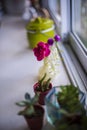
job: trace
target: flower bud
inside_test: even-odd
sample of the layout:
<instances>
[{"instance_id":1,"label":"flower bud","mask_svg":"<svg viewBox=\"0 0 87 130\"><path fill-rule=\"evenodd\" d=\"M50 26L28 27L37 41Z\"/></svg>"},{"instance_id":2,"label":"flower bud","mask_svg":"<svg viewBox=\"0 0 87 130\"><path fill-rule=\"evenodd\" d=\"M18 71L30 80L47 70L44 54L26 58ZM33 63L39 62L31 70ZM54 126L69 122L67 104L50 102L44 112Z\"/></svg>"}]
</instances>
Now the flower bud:
<instances>
[{"instance_id":1,"label":"flower bud","mask_svg":"<svg viewBox=\"0 0 87 130\"><path fill-rule=\"evenodd\" d=\"M61 39L59 35L55 35L54 37L55 41L60 41L60 39Z\"/></svg>"}]
</instances>

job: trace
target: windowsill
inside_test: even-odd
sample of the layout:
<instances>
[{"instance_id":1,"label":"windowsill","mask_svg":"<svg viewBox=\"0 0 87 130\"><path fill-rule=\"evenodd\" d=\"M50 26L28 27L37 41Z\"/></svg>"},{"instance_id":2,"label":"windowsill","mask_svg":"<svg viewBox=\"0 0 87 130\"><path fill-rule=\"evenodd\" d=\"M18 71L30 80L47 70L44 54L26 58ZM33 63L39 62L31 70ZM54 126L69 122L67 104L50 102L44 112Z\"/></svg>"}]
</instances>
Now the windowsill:
<instances>
[{"instance_id":1,"label":"windowsill","mask_svg":"<svg viewBox=\"0 0 87 130\"><path fill-rule=\"evenodd\" d=\"M16 17L7 16L2 19L2 24L0 30L0 84L1 88L0 93L1 98L0 101L0 126L1 130L13 130L11 129L18 130L22 130L27 129L26 123L23 118L18 116L17 113L19 110L19 108L14 103L24 98L24 93L26 92L30 92L32 96L33 94L33 85L37 80L38 73L39 69L42 64L42 62L40 62L36 61L36 60L31 49L28 48L28 42L26 36L25 24L20 17ZM68 76L62 62L62 61L60 57L59 66L59 72L55 79L53 81L53 86L65 85L70 83ZM42 128L46 130L46 127Z\"/></svg>"},{"instance_id":2,"label":"windowsill","mask_svg":"<svg viewBox=\"0 0 87 130\"><path fill-rule=\"evenodd\" d=\"M76 56L73 51L71 46L65 42L66 43L63 43L58 46L60 54L63 59L64 64L70 79L71 83L76 86L79 87L80 90L84 93L86 93L87 91L87 85L86 87L87 83L87 78L86 74L83 69L83 68L79 62ZM62 53L61 51L62 49Z\"/></svg>"}]
</instances>

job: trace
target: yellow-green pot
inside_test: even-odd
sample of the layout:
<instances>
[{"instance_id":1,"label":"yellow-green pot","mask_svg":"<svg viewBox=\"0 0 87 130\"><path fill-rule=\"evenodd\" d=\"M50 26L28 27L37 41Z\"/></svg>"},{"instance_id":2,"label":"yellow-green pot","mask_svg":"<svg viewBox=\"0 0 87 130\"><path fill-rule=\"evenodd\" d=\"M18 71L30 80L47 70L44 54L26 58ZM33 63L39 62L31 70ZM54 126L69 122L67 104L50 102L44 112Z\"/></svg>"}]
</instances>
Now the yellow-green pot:
<instances>
[{"instance_id":1,"label":"yellow-green pot","mask_svg":"<svg viewBox=\"0 0 87 130\"><path fill-rule=\"evenodd\" d=\"M53 20L47 18L43 18L39 17L35 19L30 21L27 25L26 28L27 32L27 36L30 48L34 49L32 48L36 47L37 43L41 41L46 42L47 42L48 38L53 38L55 33L54 28L54 24Z\"/></svg>"}]
</instances>

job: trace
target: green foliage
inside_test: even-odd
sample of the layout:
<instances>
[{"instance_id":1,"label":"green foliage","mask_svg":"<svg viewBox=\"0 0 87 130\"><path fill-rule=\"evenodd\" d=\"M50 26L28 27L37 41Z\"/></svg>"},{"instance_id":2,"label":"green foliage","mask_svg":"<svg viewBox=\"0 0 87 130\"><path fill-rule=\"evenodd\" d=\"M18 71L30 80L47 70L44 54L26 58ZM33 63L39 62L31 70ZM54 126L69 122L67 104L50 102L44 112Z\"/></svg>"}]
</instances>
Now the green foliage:
<instances>
[{"instance_id":1,"label":"green foliage","mask_svg":"<svg viewBox=\"0 0 87 130\"><path fill-rule=\"evenodd\" d=\"M36 94L35 95L34 97L29 96L31 95L27 93L25 95L25 100L18 102L15 104L21 107L24 107L24 109L18 113L18 115L22 115L31 116L36 114L34 107L34 105L38 103L38 96L40 95Z\"/></svg>"},{"instance_id":2,"label":"green foliage","mask_svg":"<svg viewBox=\"0 0 87 130\"><path fill-rule=\"evenodd\" d=\"M73 119L72 117L69 118L66 116L62 118L58 121L56 122L56 126L55 130L86 130L87 128L87 116L86 115L82 115L78 116L74 115Z\"/></svg>"},{"instance_id":3,"label":"green foliage","mask_svg":"<svg viewBox=\"0 0 87 130\"><path fill-rule=\"evenodd\" d=\"M69 85L65 86L61 86L61 91L57 94L57 98L59 103L61 107L68 111L70 113L74 113L82 111L83 107L80 102L79 99L79 92L78 88L73 86L74 85Z\"/></svg>"},{"instance_id":4,"label":"green foliage","mask_svg":"<svg viewBox=\"0 0 87 130\"><path fill-rule=\"evenodd\" d=\"M45 80L46 76L46 72L43 77L38 81L38 87L36 89L37 91L41 91L44 92L48 90L49 90L51 78L50 78L47 80Z\"/></svg>"},{"instance_id":5,"label":"green foliage","mask_svg":"<svg viewBox=\"0 0 87 130\"><path fill-rule=\"evenodd\" d=\"M58 92L57 97L57 99L60 105L60 110L59 108L58 112L61 113L61 117L57 122L56 120L55 127L56 125L56 130L86 130L87 126L87 120L86 111L84 107L80 102L79 97L79 92L78 88L73 86L74 85L68 85L66 86L61 86L61 90L62 91Z\"/></svg>"}]
</instances>

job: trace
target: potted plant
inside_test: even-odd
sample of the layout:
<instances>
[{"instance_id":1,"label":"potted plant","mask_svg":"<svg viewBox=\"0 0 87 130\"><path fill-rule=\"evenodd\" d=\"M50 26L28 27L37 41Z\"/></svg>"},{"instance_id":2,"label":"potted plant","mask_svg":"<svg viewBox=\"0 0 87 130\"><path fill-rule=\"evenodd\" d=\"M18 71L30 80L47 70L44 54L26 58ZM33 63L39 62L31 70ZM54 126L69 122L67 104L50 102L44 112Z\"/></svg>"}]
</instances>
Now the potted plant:
<instances>
[{"instance_id":1,"label":"potted plant","mask_svg":"<svg viewBox=\"0 0 87 130\"><path fill-rule=\"evenodd\" d=\"M48 79L46 79L46 72L43 77L37 83L34 84L33 88L34 87L34 91L35 93L39 93L39 100L38 100L39 104L44 105L45 103L44 103L44 98L45 98L45 96L48 94L49 91L51 90L52 87L52 83L50 82L51 81L51 78ZM46 79L46 80L45 79Z\"/></svg>"},{"instance_id":2,"label":"potted plant","mask_svg":"<svg viewBox=\"0 0 87 130\"><path fill-rule=\"evenodd\" d=\"M62 119L61 117L60 119L59 121L58 119L55 125L55 127L56 125L55 130L86 130L87 128L87 120L86 111L84 108L84 114L83 112L79 113L69 113L63 110L64 111L60 110L61 115L62 113L63 115Z\"/></svg>"},{"instance_id":3,"label":"potted plant","mask_svg":"<svg viewBox=\"0 0 87 130\"><path fill-rule=\"evenodd\" d=\"M38 95L37 94L33 97L31 98L30 94L26 93L25 96L25 100L23 101L17 102L16 105L23 107L25 108L21 111L19 111L18 115L23 115L30 129L33 130L38 129L36 130L41 130L41 129L43 125L44 110L41 106L37 104L38 100Z\"/></svg>"},{"instance_id":4,"label":"potted plant","mask_svg":"<svg viewBox=\"0 0 87 130\"><path fill-rule=\"evenodd\" d=\"M74 85L66 85L68 86L63 86L62 85L61 90L57 95L57 101L59 102L60 106L59 113L61 114L61 118L57 121L55 125L58 130L86 130L87 126L87 122L86 124L87 120L86 111L84 107L83 103L80 99L79 101L79 92L80 92L78 88L73 86Z\"/></svg>"},{"instance_id":5,"label":"potted plant","mask_svg":"<svg viewBox=\"0 0 87 130\"><path fill-rule=\"evenodd\" d=\"M77 112L78 111L78 107L76 106L79 106L79 111L82 107L81 102L79 100L79 89L78 88L73 86L74 85L67 85L65 86L61 86L61 91L58 92L56 96L57 96L57 99L59 103L61 108L63 108L69 112L73 113L71 112Z\"/></svg>"},{"instance_id":6,"label":"potted plant","mask_svg":"<svg viewBox=\"0 0 87 130\"><path fill-rule=\"evenodd\" d=\"M87 121L86 112L85 108L84 107L85 99L85 95L76 87L72 85L65 85L67 86L54 87L49 93L46 97L45 99L47 114L48 122L49 120L51 124L57 127L54 127L59 130L76 130L74 129L78 130L79 129L84 130L86 129L82 129L80 128L84 128L83 122ZM73 128L76 127L75 129Z\"/></svg>"}]
</instances>

